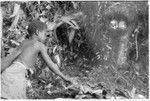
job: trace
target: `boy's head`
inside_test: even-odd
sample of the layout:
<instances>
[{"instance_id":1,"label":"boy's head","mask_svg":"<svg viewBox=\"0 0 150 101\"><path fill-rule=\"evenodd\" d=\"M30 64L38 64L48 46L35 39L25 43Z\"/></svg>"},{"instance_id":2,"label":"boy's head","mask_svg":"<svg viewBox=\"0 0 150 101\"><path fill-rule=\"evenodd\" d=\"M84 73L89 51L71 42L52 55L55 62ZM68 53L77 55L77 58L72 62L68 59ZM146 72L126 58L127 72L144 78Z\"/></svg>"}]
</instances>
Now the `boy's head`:
<instances>
[{"instance_id":1,"label":"boy's head","mask_svg":"<svg viewBox=\"0 0 150 101\"><path fill-rule=\"evenodd\" d=\"M44 34L47 28L47 25L44 23L40 21L36 20L34 21L32 21L28 26L28 30L27 28L28 34L27 38L28 37L29 38L33 36L33 35L37 35L41 38L43 38L45 35Z\"/></svg>"}]
</instances>

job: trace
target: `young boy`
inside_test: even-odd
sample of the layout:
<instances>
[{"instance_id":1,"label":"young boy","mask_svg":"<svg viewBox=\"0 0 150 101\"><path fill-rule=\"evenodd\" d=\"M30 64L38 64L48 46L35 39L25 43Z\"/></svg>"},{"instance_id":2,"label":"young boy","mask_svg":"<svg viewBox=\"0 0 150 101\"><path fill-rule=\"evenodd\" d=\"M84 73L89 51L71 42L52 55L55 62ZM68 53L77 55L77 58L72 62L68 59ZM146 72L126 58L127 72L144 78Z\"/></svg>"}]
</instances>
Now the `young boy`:
<instances>
[{"instance_id":1,"label":"young boy","mask_svg":"<svg viewBox=\"0 0 150 101\"><path fill-rule=\"evenodd\" d=\"M29 39L23 41L21 45L17 48L15 52L9 55L7 58L11 59L15 59L15 60L12 64L12 65L7 68L2 67L1 70L2 73L1 78L1 98L14 99L25 99L26 97L26 79L25 77L26 73L26 69L34 69L35 61L39 52L41 53L44 59L51 70L65 80L73 83L71 78L64 76L60 71L56 64L53 63L51 59L47 53L47 47L43 44L46 38L45 32L46 32L47 27L45 23L38 21L34 21L30 23L28 27L28 37Z\"/></svg>"}]
</instances>

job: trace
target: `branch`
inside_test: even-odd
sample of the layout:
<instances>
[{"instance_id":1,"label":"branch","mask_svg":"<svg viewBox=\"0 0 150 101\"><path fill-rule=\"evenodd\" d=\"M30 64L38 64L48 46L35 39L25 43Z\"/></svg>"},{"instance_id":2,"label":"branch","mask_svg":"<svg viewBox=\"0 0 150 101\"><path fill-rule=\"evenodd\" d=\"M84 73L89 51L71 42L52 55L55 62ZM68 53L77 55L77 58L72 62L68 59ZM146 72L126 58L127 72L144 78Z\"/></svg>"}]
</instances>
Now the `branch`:
<instances>
[{"instance_id":1,"label":"branch","mask_svg":"<svg viewBox=\"0 0 150 101\"><path fill-rule=\"evenodd\" d=\"M139 56L137 55L139 54L138 51L138 40L137 42L138 35L138 31L136 34L136 38L135 36L136 40L135 38L136 46L136 61L137 61Z\"/></svg>"},{"instance_id":2,"label":"branch","mask_svg":"<svg viewBox=\"0 0 150 101\"><path fill-rule=\"evenodd\" d=\"M1 43L2 41L2 27L3 21L3 17L2 12L3 14L2 9L0 5L0 45L1 48L0 49L1 49L3 45L3 43ZM0 55L0 57L4 56L1 54L2 50L1 50ZM1 6L1 1L0 4ZM2 45L2 46L1 46L1 45Z\"/></svg>"},{"instance_id":3,"label":"branch","mask_svg":"<svg viewBox=\"0 0 150 101\"><path fill-rule=\"evenodd\" d=\"M20 14L20 5L16 4L15 5L13 15L10 16L11 19L11 17L15 17L15 18L10 28L9 29L10 31L14 29L15 28L17 24L19 19L19 14L20 16L19 12Z\"/></svg>"}]
</instances>

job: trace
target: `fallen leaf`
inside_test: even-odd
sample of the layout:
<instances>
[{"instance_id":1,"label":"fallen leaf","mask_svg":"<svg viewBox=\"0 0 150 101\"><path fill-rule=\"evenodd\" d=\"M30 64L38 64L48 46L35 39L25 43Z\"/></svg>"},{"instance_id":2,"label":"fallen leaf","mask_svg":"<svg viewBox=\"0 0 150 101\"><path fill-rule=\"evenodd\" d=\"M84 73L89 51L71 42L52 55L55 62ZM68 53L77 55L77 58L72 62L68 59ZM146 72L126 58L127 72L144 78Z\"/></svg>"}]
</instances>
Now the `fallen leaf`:
<instances>
[{"instance_id":1,"label":"fallen leaf","mask_svg":"<svg viewBox=\"0 0 150 101\"><path fill-rule=\"evenodd\" d=\"M45 88L51 88L53 86L50 82Z\"/></svg>"},{"instance_id":2,"label":"fallen leaf","mask_svg":"<svg viewBox=\"0 0 150 101\"><path fill-rule=\"evenodd\" d=\"M99 90L93 90L92 93L98 94L102 94L103 89L102 91L102 89L97 89Z\"/></svg>"},{"instance_id":3,"label":"fallen leaf","mask_svg":"<svg viewBox=\"0 0 150 101\"><path fill-rule=\"evenodd\" d=\"M133 98L135 98L135 95L136 89L137 88L133 87L130 93L130 96Z\"/></svg>"},{"instance_id":4,"label":"fallen leaf","mask_svg":"<svg viewBox=\"0 0 150 101\"><path fill-rule=\"evenodd\" d=\"M146 97L140 94L136 94L134 98L137 99L146 99Z\"/></svg>"},{"instance_id":5,"label":"fallen leaf","mask_svg":"<svg viewBox=\"0 0 150 101\"><path fill-rule=\"evenodd\" d=\"M86 97L86 95L76 95L75 98L78 99L82 99Z\"/></svg>"},{"instance_id":6,"label":"fallen leaf","mask_svg":"<svg viewBox=\"0 0 150 101\"><path fill-rule=\"evenodd\" d=\"M91 92L89 93L93 92L91 88L88 86L84 85L80 85L80 88L83 93L84 93Z\"/></svg>"},{"instance_id":7,"label":"fallen leaf","mask_svg":"<svg viewBox=\"0 0 150 101\"><path fill-rule=\"evenodd\" d=\"M52 93L50 90L46 92L49 94L50 96Z\"/></svg>"}]
</instances>

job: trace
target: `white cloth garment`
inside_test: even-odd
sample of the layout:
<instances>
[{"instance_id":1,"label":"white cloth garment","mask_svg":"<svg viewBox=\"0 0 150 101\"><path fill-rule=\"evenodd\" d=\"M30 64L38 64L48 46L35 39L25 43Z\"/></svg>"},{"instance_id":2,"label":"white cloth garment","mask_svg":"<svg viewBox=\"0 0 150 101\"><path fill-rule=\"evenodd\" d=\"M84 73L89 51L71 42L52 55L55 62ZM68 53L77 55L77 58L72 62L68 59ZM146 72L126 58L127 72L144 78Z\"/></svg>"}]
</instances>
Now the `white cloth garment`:
<instances>
[{"instance_id":1,"label":"white cloth garment","mask_svg":"<svg viewBox=\"0 0 150 101\"><path fill-rule=\"evenodd\" d=\"M3 72L2 71L1 78L1 97L9 99L24 99L28 98L26 96L26 85L27 81L25 75L26 77L27 70L26 72L27 67L20 62L16 61L15 62Z\"/></svg>"}]
</instances>

